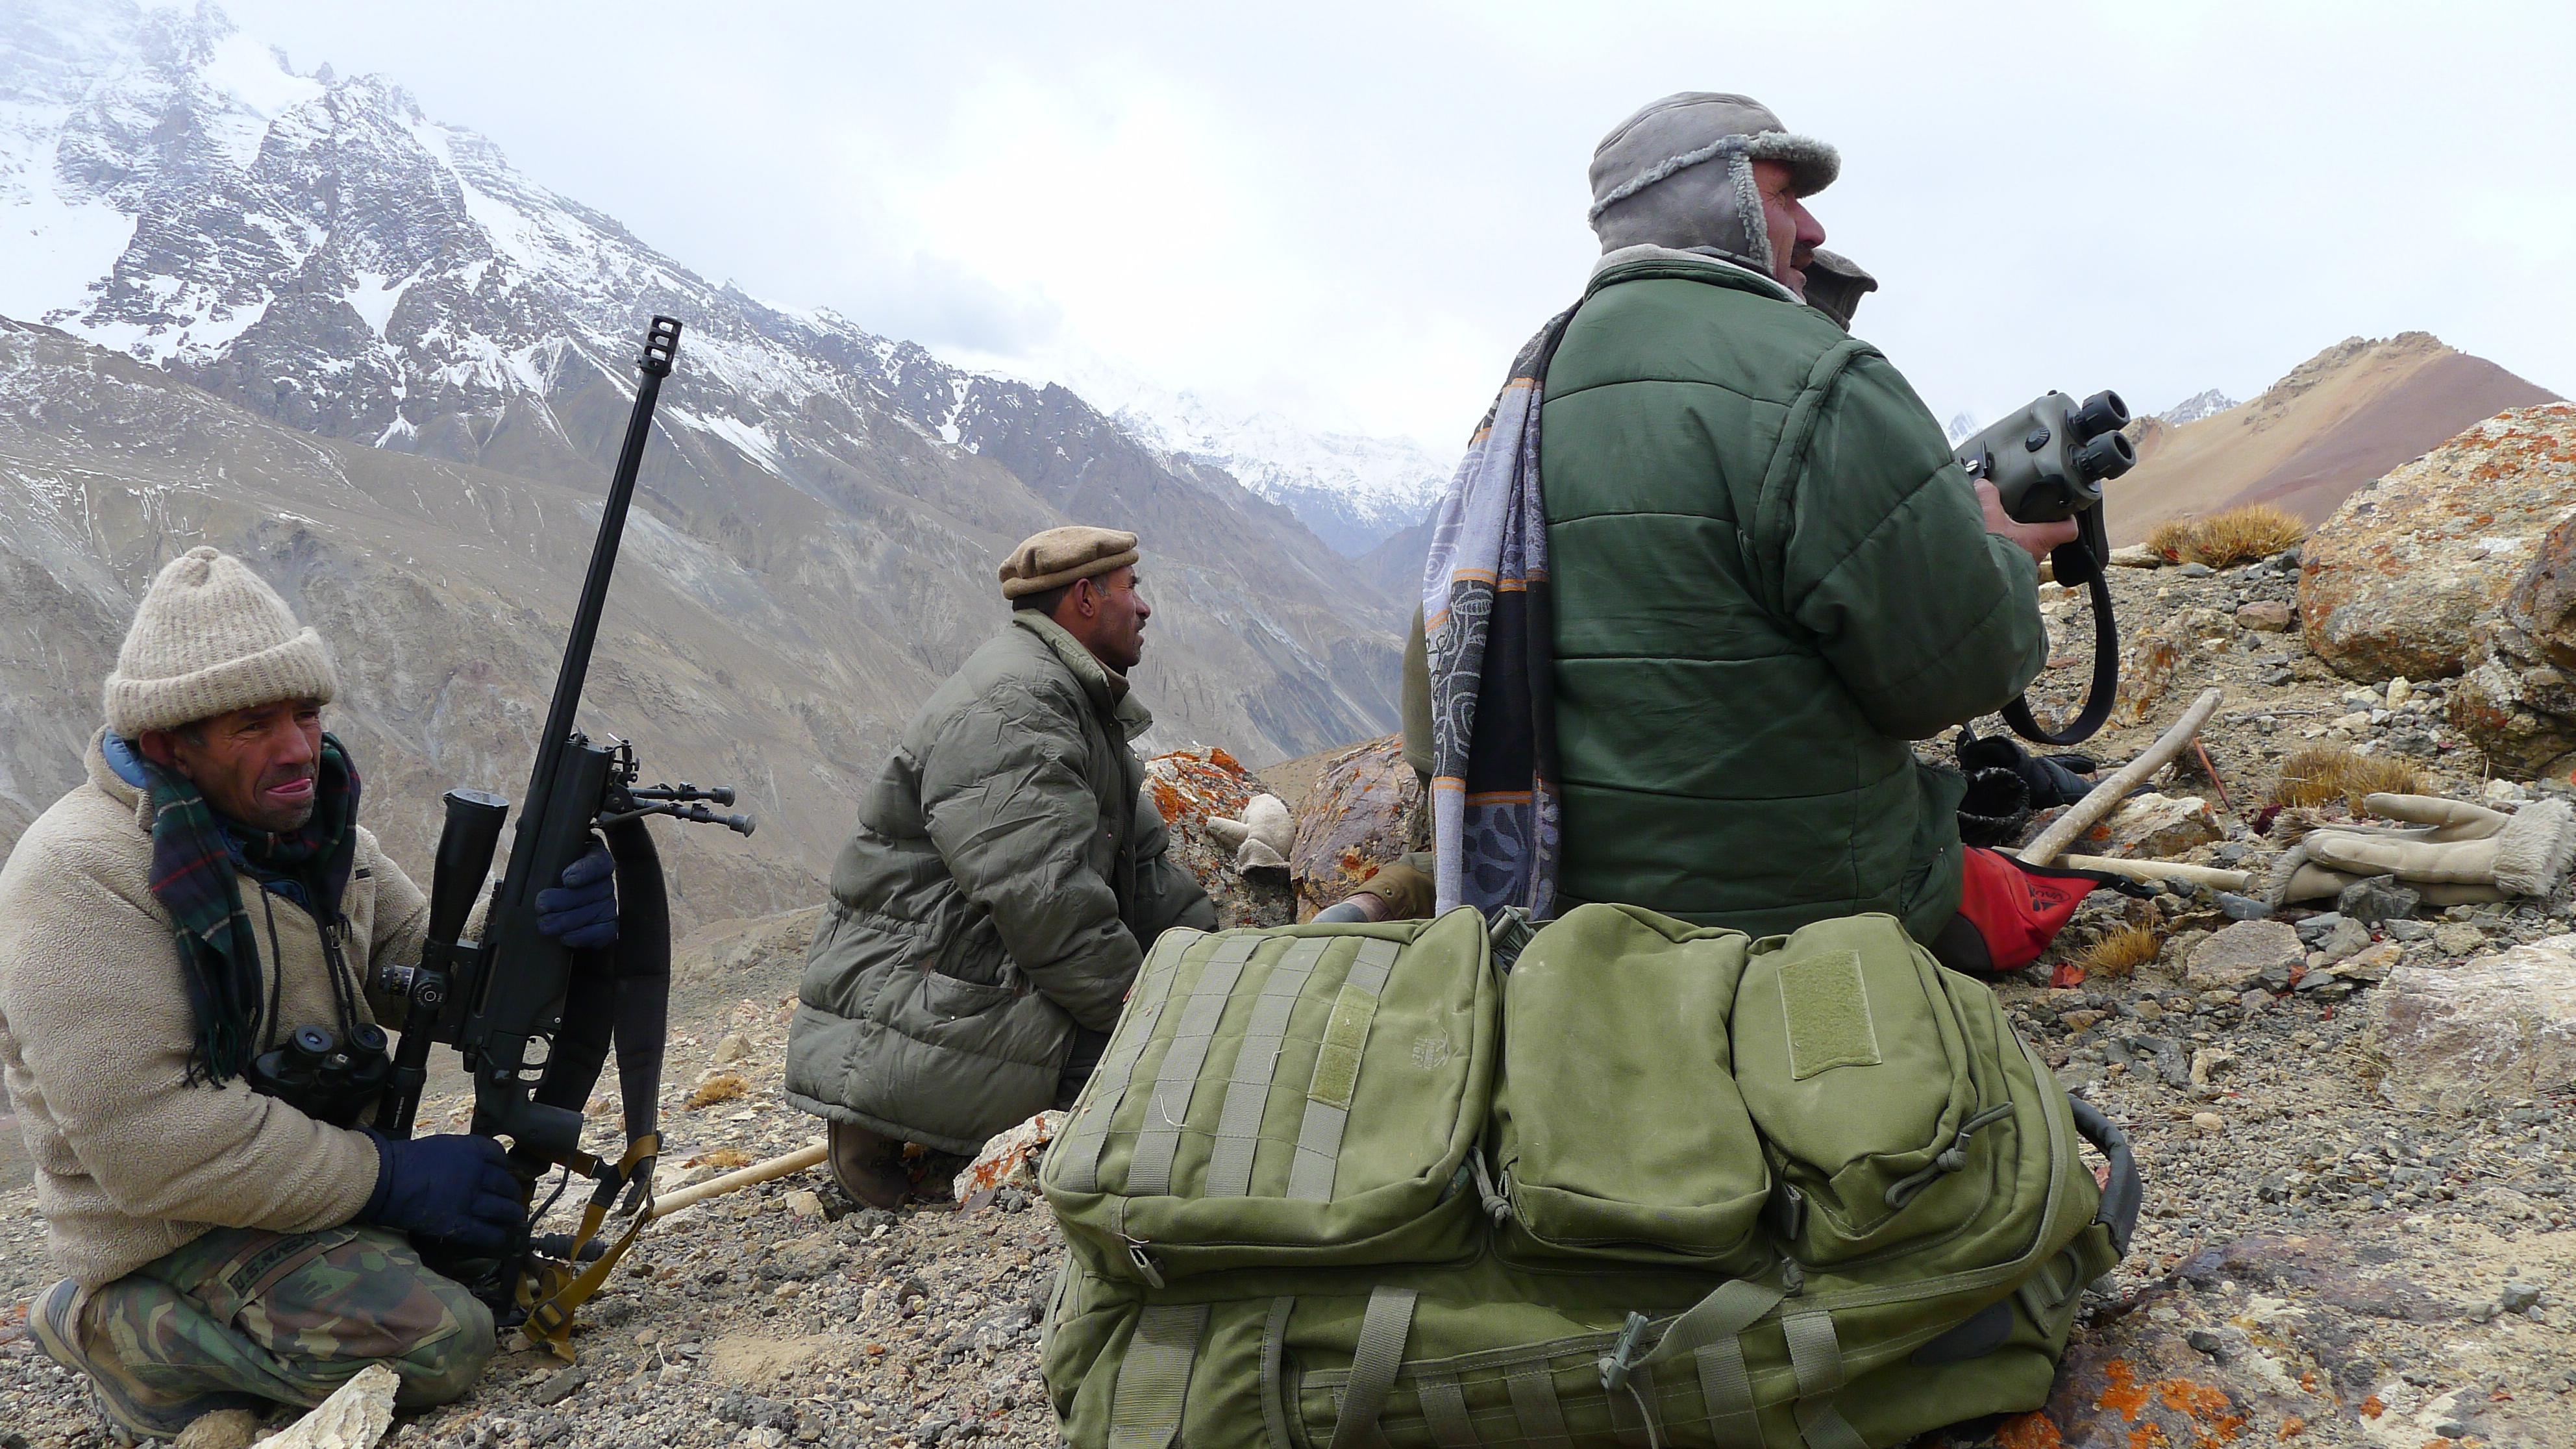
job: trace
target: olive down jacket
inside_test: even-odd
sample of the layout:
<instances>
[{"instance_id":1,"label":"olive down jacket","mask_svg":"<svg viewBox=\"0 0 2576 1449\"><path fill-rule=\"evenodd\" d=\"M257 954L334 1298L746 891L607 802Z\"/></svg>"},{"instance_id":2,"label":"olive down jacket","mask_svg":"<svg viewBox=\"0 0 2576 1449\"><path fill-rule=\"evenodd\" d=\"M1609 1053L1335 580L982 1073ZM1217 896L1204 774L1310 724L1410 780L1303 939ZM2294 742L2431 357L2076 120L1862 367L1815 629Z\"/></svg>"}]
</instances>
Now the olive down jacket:
<instances>
[{"instance_id":1,"label":"olive down jacket","mask_svg":"<svg viewBox=\"0 0 2576 1449\"><path fill-rule=\"evenodd\" d=\"M987 1138L1050 1106L1076 1025L1104 1032L1114 1025L1146 947L1168 926L1216 927L1215 909L1194 879L1166 856L1165 822L1141 793L1144 771L1128 742L1150 725L1150 715L1081 644L1043 615L1023 610L931 696L862 805L859 826L834 865L830 900L809 953L787 1051L786 1094L801 1109L949 1152L974 1153Z\"/></svg>"}]
</instances>

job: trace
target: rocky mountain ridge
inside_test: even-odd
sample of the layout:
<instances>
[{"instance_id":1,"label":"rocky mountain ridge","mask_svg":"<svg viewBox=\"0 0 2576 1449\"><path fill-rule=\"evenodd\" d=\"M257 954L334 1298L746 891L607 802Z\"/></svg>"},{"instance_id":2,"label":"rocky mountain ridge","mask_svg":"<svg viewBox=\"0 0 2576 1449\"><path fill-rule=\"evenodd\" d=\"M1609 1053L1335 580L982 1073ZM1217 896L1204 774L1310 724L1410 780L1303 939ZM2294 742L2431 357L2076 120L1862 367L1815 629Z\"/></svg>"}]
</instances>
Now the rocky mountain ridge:
<instances>
[{"instance_id":1,"label":"rocky mountain ridge","mask_svg":"<svg viewBox=\"0 0 2576 1449\"><path fill-rule=\"evenodd\" d=\"M51 320L6 332L0 506L23 523L0 546L11 576L11 647L30 670L0 701L18 744L0 815L20 819L78 776L73 752L133 594L163 557L202 540L239 548L297 598L307 547L329 560L318 573L398 599L439 593L463 565L409 532L424 518L472 514L441 542L541 561L524 576L484 578L492 608L412 617L370 606L407 656L430 626L511 634L494 653L522 661L497 688L516 701L541 695L553 663L541 626L571 598L560 550L583 545L631 397L631 351L649 313L672 313L688 327L642 478L629 580L661 564L679 575L634 621L657 643L691 639L693 654L656 661L744 697L770 768L790 781L827 766L829 813L841 814L893 728L1000 620L992 564L1017 537L1073 518L1139 529L1156 616L1140 683L1172 743L1221 738L1258 763L1373 733L1392 723L1399 608L1288 513L1214 467L1152 450L1070 391L967 372L826 312L794 312L708 282L611 219L520 175L486 139L431 119L389 81L297 73L204 5L190 13L36 0L0 18L0 229L30 262L0 283L0 302ZM353 477L412 495L392 514L345 509ZM413 695L435 696L456 678L436 670L400 679ZM818 870L831 831L798 831ZM544 515L549 537L525 539L523 507ZM348 658L376 647L362 635L336 640ZM170 433L164 413L211 421Z\"/></svg>"},{"instance_id":2,"label":"rocky mountain ridge","mask_svg":"<svg viewBox=\"0 0 2576 1449\"><path fill-rule=\"evenodd\" d=\"M2274 504L2313 524L2322 521L2356 490L2441 444L2475 423L2507 410L2556 400L2555 395L2481 358L2458 352L2426 332L2406 332L2385 339L2349 337L2301 363L2249 402L2185 417L2195 406L2223 401L2206 393L2162 415L2139 417L2130 427L2141 463L2109 488L2109 531L2115 544L2139 541L2159 522L2254 503Z\"/></svg>"}]
</instances>

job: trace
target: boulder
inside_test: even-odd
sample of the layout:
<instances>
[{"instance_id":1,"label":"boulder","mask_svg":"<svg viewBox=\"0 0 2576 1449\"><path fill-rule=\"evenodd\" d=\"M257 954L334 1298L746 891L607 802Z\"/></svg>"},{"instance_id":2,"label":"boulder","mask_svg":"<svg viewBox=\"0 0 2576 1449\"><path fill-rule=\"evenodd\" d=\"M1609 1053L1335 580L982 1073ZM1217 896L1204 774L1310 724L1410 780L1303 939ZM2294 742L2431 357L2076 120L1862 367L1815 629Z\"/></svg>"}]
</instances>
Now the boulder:
<instances>
[{"instance_id":1,"label":"boulder","mask_svg":"<svg viewBox=\"0 0 2576 1449\"><path fill-rule=\"evenodd\" d=\"M2511 410L2476 424L2429 453L2353 493L2303 545L2298 610L2308 648L2345 676L2374 681L2401 674L2416 679L2458 675L2472 654L2472 624L2502 597L2535 556L2545 534L2576 511L2576 404L2558 402Z\"/></svg>"},{"instance_id":2,"label":"boulder","mask_svg":"<svg viewBox=\"0 0 2576 1449\"><path fill-rule=\"evenodd\" d=\"M1391 736L1357 745L1330 761L1300 804L1289 861L1299 920L1347 897L1382 866L1410 850L1427 849L1427 831L1420 779L1405 758L1400 738Z\"/></svg>"},{"instance_id":3,"label":"boulder","mask_svg":"<svg viewBox=\"0 0 2576 1449\"><path fill-rule=\"evenodd\" d=\"M275 1449L373 1449L391 1424L395 1396L401 1382L393 1370L380 1362L365 1367L304 1416L264 1443Z\"/></svg>"},{"instance_id":4,"label":"boulder","mask_svg":"<svg viewBox=\"0 0 2576 1449\"><path fill-rule=\"evenodd\" d=\"M2224 832L2209 805L2199 796L2171 796L2150 792L2127 801L2083 838L2085 853L2135 859L2169 859L2198 846L2221 838Z\"/></svg>"},{"instance_id":5,"label":"boulder","mask_svg":"<svg viewBox=\"0 0 2576 1449\"><path fill-rule=\"evenodd\" d=\"M2576 517L2550 528L2504 598L2473 626L2473 663L2448 700L2449 720L2506 772L2526 777L2539 774L2576 747Z\"/></svg>"},{"instance_id":6,"label":"boulder","mask_svg":"<svg viewBox=\"0 0 2576 1449\"><path fill-rule=\"evenodd\" d=\"M2305 961L2305 950L2294 927L2275 920L2236 921L2192 947L2185 961L2185 983L2199 990L2245 991L2259 985L2267 972L2283 973Z\"/></svg>"},{"instance_id":7,"label":"boulder","mask_svg":"<svg viewBox=\"0 0 2576 1449\"><path fill-rule=\"evenodd\" d=\"M1212 747L1156 755L1146 765L1146 787L1170 831L1170 857L1189 871L1210 894L1224 928L1283 925L1295 918L1290 889L1282 873L1256 870L1247 874L1234 868L1245 836L1214 824L1219 820L1240 822L1256 796L1262 793L1260 781L1224 749Z\"/></svg>"},{"instance_id":8,"label":"boulder","mask_svg":"<svg viewBox=\"0 0 2576 1449\"><path fill-rule=\"evenodd\" d=\"M2576 935L2559 935L2445 968L2399 965L2373 995L2365 1045L2384 1067L2380 1090L2392 1103L2412 1109L2466 1112L2483 1104L2541 1097L2576 1082Z\"/></svg>"},{"instance_id":9,"label":"boulder","mask_svg":"<svg viewBox=\"0 0 2576 1449\"><path fill-rule=\"evenodd\" d=\"M966 1204L979 1193L1013 1187L1035 1191L1037 1164L1044 1150L1061 1130L1067 1114L1061 1111L1043 1111L987 1141L979 1155L955 1176L952 1186L955 1202Z\"/></svg>"}]
</instances>

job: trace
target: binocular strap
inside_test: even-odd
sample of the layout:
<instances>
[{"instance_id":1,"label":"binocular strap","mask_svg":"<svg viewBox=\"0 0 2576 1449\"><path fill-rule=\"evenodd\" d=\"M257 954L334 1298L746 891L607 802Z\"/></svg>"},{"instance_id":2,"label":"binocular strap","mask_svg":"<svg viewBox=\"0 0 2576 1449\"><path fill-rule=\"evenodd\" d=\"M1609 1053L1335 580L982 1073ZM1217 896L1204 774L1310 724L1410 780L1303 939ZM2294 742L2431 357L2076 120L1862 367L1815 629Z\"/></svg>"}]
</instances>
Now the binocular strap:
<instances>
[{"instance_id":1,"label":"binocular strap","mask_svg":"<svg viewBox=\"0 0 2576 1449\"><path fill-rule=\"evenodd\" d=\"M2016 698L1999 711L2004 722L2016 733L2033 742L2060 746L2081 743L2096 733L2106 721L2117 696L2119 666L2117 630L2108 578L2108 549L2098 507L2084 512L2079 538L2052 553L2052 566L2061 582L2073 571L2067 566L2080 558L2094 616L2093 670L2083 706L2074 720L2055 732L2042 728L2031 709L2026 694Z\"/></svg>"}]
</instances>

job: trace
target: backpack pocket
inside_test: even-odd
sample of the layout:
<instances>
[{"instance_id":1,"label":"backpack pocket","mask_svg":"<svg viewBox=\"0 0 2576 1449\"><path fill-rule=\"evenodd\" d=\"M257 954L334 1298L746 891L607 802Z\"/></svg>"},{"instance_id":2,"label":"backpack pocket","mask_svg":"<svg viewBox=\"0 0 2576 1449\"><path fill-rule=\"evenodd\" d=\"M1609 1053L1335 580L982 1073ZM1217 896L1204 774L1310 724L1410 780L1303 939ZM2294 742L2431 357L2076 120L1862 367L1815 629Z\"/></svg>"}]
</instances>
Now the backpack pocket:
<instances>
[{"instance_id":1,"label":"backpack pocket","mask_svg":"<svg viewBox=\"0 0 2576 1449\"><path fill-rule=\"evenodd\" d=\"M1432 922L1164 934L1143 969L1101 1063L1042 1167L1039 1182L1061 1223L1106 1275L1147 1283L1248 1264L1322 1266L1443 1261L1475 1250L1478 1205L1466 1159L1485 1128L1498 1022L1485 930L1474 910L1458 910Z\"/></svg>"},{"instance_id":2,"label":"backpack pocket","mask_svg":"<svg viewBox=\"0 0 2576 1449\"><path fill-rule=\"evenodd\" d=\"M1753 1118L1739 1089L1728 1025L1747 960L1749 939L1739 932L1692 926L1633 906L1583 905L1536 933L1508 977L1493 1157L1509 1214L1503 1250L1517 1261L1543 1256L1754 1270L1773 1255L1756 1239L1771 1179Z\"/></svg>"},{"instance_id":3,"label":"backpack pocket","mask_svg":"<svg viewBox=\"0 0 2576 1449\"><path fill-rule=\"evenodd\" d=\"M1974 1216L1992 1179L1962 1171L1973 1135L2011 1118L2012 1101L1979 1102L1968 1037L1936 964L1889 915L1867 915L1818 922L1791 935L1754 942L1737 996L1732 1029L1736 1079L1753 1122L1767 1144L1774 1176L1769 1225L1809 1267L1844 1262L1951 1228Z\"/></svg>"}]
</instances>

